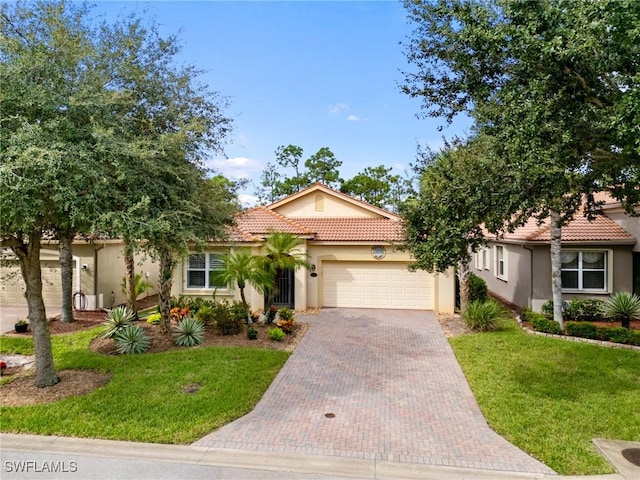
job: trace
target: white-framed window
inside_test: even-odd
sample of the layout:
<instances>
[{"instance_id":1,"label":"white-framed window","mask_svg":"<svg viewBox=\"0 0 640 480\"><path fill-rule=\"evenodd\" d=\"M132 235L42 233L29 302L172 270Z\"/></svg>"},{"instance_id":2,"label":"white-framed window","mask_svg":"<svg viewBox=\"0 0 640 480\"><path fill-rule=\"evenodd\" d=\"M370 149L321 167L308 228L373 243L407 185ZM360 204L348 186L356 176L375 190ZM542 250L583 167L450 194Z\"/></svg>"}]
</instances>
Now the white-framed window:
<instances>
[{"instance_id":1,"label":"white-framed window","mask_svg":"<svg viewBox=\"0 0 640 480\"><path fill-rule=\"evenodd\" d=\"M478 250L475 254L475 266L477 270L489 270L489 249L485 247Z\"/></svg>"},{"instance_id":2,"label":"white-framed window","mask_svg":"<svg viewBox=\"0 0 640 480\"><path fill-rule=\"evenodd\" d=\"M563 290L582 291L595 291L602 292L607 291L608 275L608 251L604 250L563 250L561 253L561 270L562 286Z\"/></svg>"},{"instance_id":3,"label":"white-framed window","mask_svg":"<svg viewBox=\"0 0 640 480\"><path fill-rule=\"evenodd\" d=\"M203 289L226 288L226 284L219 282L216 283L213 277L213 273L217 270L222 270L224 267L220 254L216 253L195 253L189 255L187 263L186 274L186 287L193 289Z\"/></svg>"},{"instance_id":4,"label":"white-framed window","mask_svg":"<svg viewBox=\"0 0 640 480\"><path fill-rule=\"evenodd\" d=\"M500 279L506 281L507 279L506 256L506 251L504 247L500 245L495 245L495 276Z\"/></svg>"}]
</instances>

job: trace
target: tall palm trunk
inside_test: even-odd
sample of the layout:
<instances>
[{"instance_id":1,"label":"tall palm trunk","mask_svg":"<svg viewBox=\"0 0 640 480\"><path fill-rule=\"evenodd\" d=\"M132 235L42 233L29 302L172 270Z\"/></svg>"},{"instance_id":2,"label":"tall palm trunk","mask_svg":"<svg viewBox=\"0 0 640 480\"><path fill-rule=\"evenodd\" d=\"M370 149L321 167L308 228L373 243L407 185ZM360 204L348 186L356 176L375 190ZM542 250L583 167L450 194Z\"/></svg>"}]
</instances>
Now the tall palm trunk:
<instances>
[{"instance_id":1,"label":"tall palm trunk","mask_svg":"<svg viewBox=\"0 0 640 480\"><path fill-rule=\"evenodd\" d=\"M73 322L73 269L72 246L72 241L73 233L69 230L65 230L59 234L59 259L61 267L62 297L62 301L61 322Z\"/></svg>"},{"instance_id":2,"label":"tall palm trunk","mask_svg":"<svg viewBox=\"0 0 640 480\"><path fill-rule=\"evenodd\" d=\"M134 313L135 320L138 321L137 298L135 288L135 271L134 248L133 242L128 237L124 237L124 250L125 272L125 279L127 303L128 308Z\"/></svg>"},{"instance_id":3,"label":"tall palm trunk","mask_svg":"<svg viewBox=\"0 0 640 480\"><path fill-rule=\"evenodd\" d=\"M551 269L552 285L553 313L553 320L557 322L563 328L562 299L561 258L561 237L562 229L560 221L561 220L560 213L555 210L551 210L550 215L550 235L551 239L550 244Z\"/></svg>"},{"instance_id":4,"label":"tall palm trunk","mask_svg":"<svg viewBox=\"0 0 640 480\"><path fill-rule=\"evenodd\" d=\"M176 261L171 251L166 248L162 248L159 252L160 269L159 282L159 305L161 316L161 330L164 334L170 332L170 319L169 317L173 272L176 265Z\"/></svg>"},{"instance_id":5,"label":"tall palm trunk","mask_svg":"<svg viewBox=\"0 0 640 480\"><path fill-rule=\"evenodd\" d=\"M41 388L57 384L60 380L56 373L54 365L51 344L51 339L47 323L46 312L42 294L42 284L40 259L41 231L30 232L28 243L24 243L13 249L18 257L23 278L26 285L26 296L28 308L28 319L31 327L35 352L35 386Z\"/></svg>"}]
</instances>

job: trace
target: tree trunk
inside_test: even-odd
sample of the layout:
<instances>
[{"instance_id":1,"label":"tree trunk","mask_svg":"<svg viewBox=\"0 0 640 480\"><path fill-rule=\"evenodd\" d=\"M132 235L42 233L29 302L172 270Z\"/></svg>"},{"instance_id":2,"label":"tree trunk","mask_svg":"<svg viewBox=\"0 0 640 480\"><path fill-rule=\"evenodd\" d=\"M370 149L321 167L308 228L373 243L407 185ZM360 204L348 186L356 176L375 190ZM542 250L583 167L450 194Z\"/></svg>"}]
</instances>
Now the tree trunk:
<instances>
[{"instance_id":1,"label":"tree trunk","mask_svg":"<svg viewBox=\"0 0 640 480\"><path fill-rule=\"evenodd\" d=\"M469 302L469 298L470 294L469 289L469 281L470 271L468 263L463 262L459 262L457 270L457 274L459 282L460 294L460 307L461 311L465 310Z\"/></svg>"},{"instance_id":2,"label":"tree trunk","mask_svg":"<svg viewBox=\"0 0 640 480\"><path fill-rule=\"evenodd\" d=\"M551 210L550 215L550 236L551 238L550 245L551 270L553 309L553 319L563 328L562 300L561 258L561 235L562 229L560 221L560 213L555 210Z\"/></svg>"},{"instance_id":3,"label":"tree trunk","mask_svg":"<svg viewBox=\"0 0 640 480\"><path fill-rule=\"evenodd\" d=\"M28 306L28 318L33 337L35 353L35 387L42 388L57 384L60 380L56 373L54 365L51 344L42 292L42 285L40 255L41 231L34 231L29 236L29 242L13 250L18 257L24 281L26 285L26 290L25 294Z\"/></svg>"},{"instance_id":4,"label":"tree trunk","mask_svg":"<svg viewBox=\"0 0 640 480\"><path fill-rule=\"evenodd\" d=\"M161 316L161 321L160 326L163 333L170 333L170 320L169 316L172 284L172 277L176 262L171 251L163 248L159 253L160 267L159 284L159 304Z\"/></svg>"},{"instance_id":5,"label":"tree trunk","mask_svg":"<svg viewBox=\"0 0 640 480\"><path fill-rule=\"evenodd\" d=\"M72 246L72 238L73 234L69 231L60 233L59 240L59 259L61 267L62 297L62 301L61 322L73 322L73 269Z\"/></svg>"},{"instance_id":6,"label":"tree trunk","mask_svg":"<svg viewBox=\"0 0 640 480\"><path fill-rule=\"evenodd\" d=\"M251 316L250 309L245 297L244 291L244 287L239 287L241 299L246 311L247 317L247 321L249 325L253 323Z\"/></svg>"},{"instance_id":7,"label":"tree trunk","mask_svg":"<svg viewBox=\"0 0 640 480\"><path fill-rule=\"evenodd\" d=\"M135 265L133 244L129 238L125 237L124 240L125 281L127 302L127 307L134 313L135 321L139 320L137 308L137 298L135 290Z\"/></svg>"}]
</instances>

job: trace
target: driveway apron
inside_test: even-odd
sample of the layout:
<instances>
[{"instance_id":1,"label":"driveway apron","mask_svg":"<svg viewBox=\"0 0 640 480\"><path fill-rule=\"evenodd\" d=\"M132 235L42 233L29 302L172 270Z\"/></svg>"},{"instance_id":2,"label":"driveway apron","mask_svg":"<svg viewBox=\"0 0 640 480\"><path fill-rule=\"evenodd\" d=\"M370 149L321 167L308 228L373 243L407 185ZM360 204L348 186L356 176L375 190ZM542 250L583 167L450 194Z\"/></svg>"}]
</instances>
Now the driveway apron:
<instances>
[{"instance_id":1,"label":"driveway apron","mask_svg":"<svg viewBox=\"0 0 640 480\"><path fill-rule=\"evenodd\" d=\"M194 446L335 456L445 466L534 473L555 473L547 467L508 442L488 427L449 344L433 313L424 311L336 309L323 309L315 316L299 316L298 321L311 323L309 330L254 410L247 415L200 439Z\"/></svg>"}]
</instances>

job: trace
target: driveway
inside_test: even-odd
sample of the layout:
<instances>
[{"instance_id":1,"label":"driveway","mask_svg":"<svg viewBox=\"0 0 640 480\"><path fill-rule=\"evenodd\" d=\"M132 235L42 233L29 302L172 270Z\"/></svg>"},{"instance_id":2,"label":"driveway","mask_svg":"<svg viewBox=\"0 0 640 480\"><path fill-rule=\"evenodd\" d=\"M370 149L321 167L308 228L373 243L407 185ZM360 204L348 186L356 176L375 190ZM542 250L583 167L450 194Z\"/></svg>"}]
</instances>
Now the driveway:
<instances>
[{"instance_id":1,"label":"driveway","mask_svg":"<svg viewBox=\"0 0 640 480\"><path fill-rule=\"evenodd\" d=\"M18 319L27 319L28 310L26 306L14 306L0 305L0 333L6 333L14 330L14 325ZM60 307L46 307L47 319L58 315L62 312Z\"/></svg>"},{"instance_id":2,"label":"driveway","mask_svg":"<svg viewBox=\"0 0 640 480\"><path fill-rule=\"evenodd\" d=\"M432 312L388 310L324 309L315 316L299 316L298 321L311 323L309 330L254 410L243 418L229 424L197 441L195 446L270 452L333 456L432 465L532 473L554 473L550 469L509 443L490 429L483 417L445 336Z\"/></svg>"}]
</instances>

